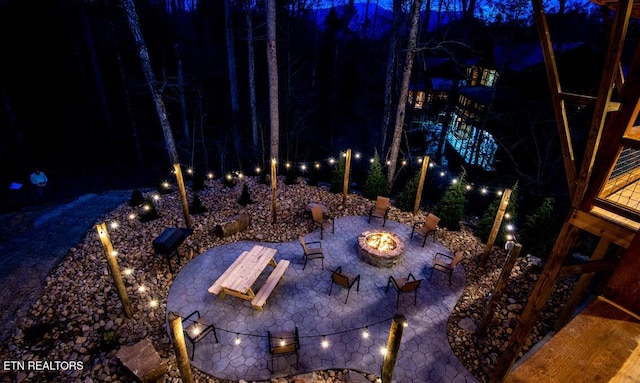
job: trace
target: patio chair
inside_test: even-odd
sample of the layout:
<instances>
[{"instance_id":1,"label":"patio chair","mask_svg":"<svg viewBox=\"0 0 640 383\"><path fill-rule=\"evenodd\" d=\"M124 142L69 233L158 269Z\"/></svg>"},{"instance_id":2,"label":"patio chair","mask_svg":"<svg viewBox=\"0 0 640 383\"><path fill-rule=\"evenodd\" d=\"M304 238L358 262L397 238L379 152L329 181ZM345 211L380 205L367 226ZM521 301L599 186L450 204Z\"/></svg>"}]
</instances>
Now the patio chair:
<instances>
[{"instance_id":1,"label":"patio chair","mask_svg":"<svg viewBox=\"0 0 640 383\"><path fill-rule=\"evenodd\" d=\"M345 300L345 304L347 303L350 291L353 285L357 283L356 287L356 291L359 291L360 275L355 276L351 274L342 272L341 266L332 271L332 277L330 289L329 296L331 295L332 288L335 283L344 288L347 289L347 295Z\"/></svg>"},{"instance_id":2,"label":"patio chair","mask_svg":"<svg viewBox=\"0 0 640 383\"><path fill-rule=\"evenodd\" d=\"M370 208L369 215L368 223L370 223L372 217L377 217L383 219L383 227L385 226L388 213L390 206L390 200L388 197L378 196L377 197L375 205Z\"/></svg>"},{"instance_id":3,"label":"patio chair","mask_svg":"<svg viewBox=\"0 0 640 383\"><path fill-rule=\"evenodd\" d=\"M417 291L422 281L422 279L417 280L410 272L407 278L395 278L392 276L389 277L387 286L385 292L388 292L389 286L391 285L397 290L397 295L396 308L398 308L400 296L401 294L414 292L414 305L417 305Z\"/></svg>"},{"instance_id":4,"label":"patio chair","mask_svg":"<svg viewBox=\"0 0 640 383\"><path fill-rule=\"evenodd\" d=\"M462 259L464 254L463 250L456 251L454 256L450 256L442 253L436 253L433 263L431 267L431 272L429 276L429 280L430 280L434 270L447 274L449 279L449 285L451 285L451 278L454 270L457 265ZM439 256L445 258L449 260L448 262L444 259L438 259Z\"/></svg>"},{"instance_id":5,"label":"patio chair","mask_svg":"<svg viewBox=\"0 0 640 383\"><path fill-rule=\"evenodd\" d=\"M268 332L267 336L268 340L268 347L271 358L271 367L270 372L274 373L275 369L274 364L274 358L277 356L282 356L294 354L296 355L296 370L298 367L298 351L300 346L298 333L298 329L296 326L293 331Z\"/></svg>"},{"instance_id":6,"label":"patio chair","mask_svg":"<svg viewBox=\"0 0 640 383\"><path fill-rule=\"evenodd\" d=\"M410 238L412 238L414 233L423 237L424 238L422 246L424 248L428 234L433 234L433 241L436 242L436 235L440 218L433 214L429 212L424 223L418 223L414 224L412 230Z\"/></svg>"},{"instance_id":7,"label":"patio chair","mask_svg":"<svg viewBox=\"0 0 640 383\"><path fill-rule=\"evenodd\" d=\"M315 206L311 208L312 218L314 226L319 226L321 231L321 239L323 239L323 233L325 229L331 226L332 230L332 233L336 233L335 232L334 220L329 218L325 218L321 206Z\"/></svg>"},{"instance_id":8,"label":"patio chair","mask_svg":"<svg viewBox=\"0 0 640 383\"><path fill-rule=\"evenodd\" d=\"M308 260L312 260L319 259L321 260L322 269L324 269L323 262L324 258L324 254L323 249L320 241L305 242L304 236L300 236L299 241L304 253L304 257L305 263L304 261L303 271L305 268Z\"/></svg>"},{"instance_id":9,"label":"patio chair","mask_svg":"<svg viewBox=\"0 0 640 383\"><path fill-rule=\"evenodd\" d=\"M218 337L214 326L209 324L205 318L202 318L198 310L197 310L182 319L183 331L186 340L190 342L192 346L191 356L190 359L193 360L195 349L195 344L202 340L205 336L211 332L213 333L217 344L218 342ZM184 324L188 324L186 328Z\"/></svg>"}]
</instances>

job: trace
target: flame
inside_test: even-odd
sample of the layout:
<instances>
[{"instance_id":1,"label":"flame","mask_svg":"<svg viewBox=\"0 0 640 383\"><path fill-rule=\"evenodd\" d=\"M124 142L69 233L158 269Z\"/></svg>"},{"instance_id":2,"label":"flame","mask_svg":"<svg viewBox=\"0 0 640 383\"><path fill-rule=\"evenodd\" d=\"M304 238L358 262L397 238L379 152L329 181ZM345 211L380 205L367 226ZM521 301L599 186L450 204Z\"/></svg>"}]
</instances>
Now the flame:
<instances>
[{"instance_id":1,"label":"flame","mask_svg":"<svg viewBox=\"0 0 640 383\"><path fill-rule=\"evenodd\" d=\"M367 235L366 239L366 243L369 247L380 251L385 252L393 250L397 247L397 244L393 237L387 233L375 233Z\"/></svg>"}]
</instances>

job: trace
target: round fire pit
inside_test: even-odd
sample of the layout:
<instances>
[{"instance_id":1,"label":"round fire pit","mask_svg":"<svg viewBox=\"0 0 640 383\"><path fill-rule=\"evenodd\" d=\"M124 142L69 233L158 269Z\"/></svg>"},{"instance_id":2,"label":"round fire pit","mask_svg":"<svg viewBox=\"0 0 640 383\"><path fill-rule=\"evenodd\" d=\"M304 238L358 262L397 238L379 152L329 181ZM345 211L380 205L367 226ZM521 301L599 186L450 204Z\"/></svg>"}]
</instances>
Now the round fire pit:
<instances>
[{"instance_id":1,"label":"round fire pit","mask_svg":"<svg viewBox=\"0 0 640 383\"><path fill-rule=\"evenodd\" d=\"M402 242L396 234L390 232L379 230L373 231L366 231L358 236L358 255L360 259L367 263L377 267L391 268L397 263L403 254L404 246Z\"/></svg>"}]
</instances>

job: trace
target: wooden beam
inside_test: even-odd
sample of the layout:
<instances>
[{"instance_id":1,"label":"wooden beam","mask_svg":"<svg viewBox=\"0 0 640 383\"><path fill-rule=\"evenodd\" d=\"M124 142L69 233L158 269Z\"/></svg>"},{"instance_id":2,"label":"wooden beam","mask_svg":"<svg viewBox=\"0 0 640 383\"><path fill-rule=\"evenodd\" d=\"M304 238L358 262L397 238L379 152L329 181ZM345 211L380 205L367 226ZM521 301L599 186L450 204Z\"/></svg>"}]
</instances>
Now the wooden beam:
<instances>
[{"instance_id":1,"label":"wooden beam","mask_svg":"<svg viewBox=\"0 0 640 383\"><path fill-rule=\"evenodd\" d=\"M559 275L561 277L577 274L593 273L596 272L611 270L616 266L617 262L613 260L596 260L578 264L566 265L561 268Z\"/></svg>"},{"instance_id":2,"label":"wooden beam","mask_svg":"<svg viewBox=\"0 0 640 383\"><path fill-rule=\"evenodd\" d=\"M628 247L636 232L613 223L602 218L589 213L577 210L575 210L570 213L569 222L573 225L601 238L604 238L621 247L626 248Z\"/></svg>"},{"instance_id":3,"label":"wooden beam","mask_svg":"<svg viewBox=\"0 0 640 383\"><path fill-rule=\"evenodd\" d=\"M542 0L532 0L533 12L544 59L551 96L560 143L568 186L569 195L572 200L575 194L576 182L576 168L575 159L564 101L560 97L562 91L548 26L546 20Z\"/></svg>"},{"instance_id":4,"label":"wooden beam","mask_svg":"<svg viewBox=\"0 0 640 383\"><path fill-rule=\"evenodd\" d=\"M486 263L492 247L499 232L510 198L512 191L511 189L505 189L503 193L499 207L496 213L495 219L486 244L482 255L480 261L480 263L483 267Z\"/></svg>"},{"instance_id":5,"label":"wooden beam","mask_svg":"<svg viewBox=\"0 0 640 383\"><path fill-rule=\"evenodd\" d=\"M573 290L570 298L565 304L561 313L554 323L553 327L556 331L563 327L568 321L579 305L585 298L588 288L593 278L594 274L592 273L587 273L581 275ZM595 261L603 259L611 247L611 243L607 240L601 238L590 258L590 260Z\"/></svg>"},{"instance_id":6,"label":"wooden beam","mask_svg":"<svg viewBox=\"0 0 640 383\"><path fill-rule=\"evenodd\" d=\"M561 92L560 91L559 96L562 100L567 101L578 103L583 105L592 106L596 106L597 99L595 96L581 95L573 93ZM621 105L619 102L612 101L608 104L607 111L610 112L618 111Z\"/></svg>"},{"instance_id":7,"label":"wooden beam","mask_svg":"<svg viewBox=\"0 0 640 383\"><path fill-rule=\"evenodd\" d=\"M619 5L617 10L609 39L607 52L604 63L604 67L602 76L598 90L598 101L594 109L591 125L579 175L577 178L577 183L572 202L573 207L581 206L582 201L590 181L594 164L600 145L602 135L607 115L607 106L610 102L617 74L617 70L620 64L620 60L633 4L633 0L619 0Z\"/></svg>"},{"instance_id":8,"label":"wooden beam","mask_svg":"<svg viewBox=\"0 0 640 383\"><path fill-rule=\"evenodd\" d=\"M544 308L549 298L552 293L561 267L569 251L573 248L580 229L574 226L567 220L564 224L560 232L543 270L529 298L518 323L504 351L500 357L496 365L490 380L492 382L501 382L511 368L537 320L540 313Z\"/></svg>"},{"instance_id":9,"label":"wooden beam","mask_svg":"<svg viewBox=\"0 0 640 383\"><path fill-rule=\"evenodd\" d=\"M640 212L632 209L624 205L616 203L615 201L611 201L604 199L596 199L593 204L593 206L599 207L609 212L614 214L625 218L635 222L640 222Z\"/></svg>"},{"instance_id":10,"label":"wooden beam","mask_svg":"<svg viewBox=\"0 0 640 383\"><path fill-rule=\"evenodd\" d=\"M427 169L429 164L430 158L429 156L424 156L422 164L420 176L414 204L413 213L415 215L418 213L422 194L423 190L424 182L426 177Z\"/></svg>"}]
</instances>

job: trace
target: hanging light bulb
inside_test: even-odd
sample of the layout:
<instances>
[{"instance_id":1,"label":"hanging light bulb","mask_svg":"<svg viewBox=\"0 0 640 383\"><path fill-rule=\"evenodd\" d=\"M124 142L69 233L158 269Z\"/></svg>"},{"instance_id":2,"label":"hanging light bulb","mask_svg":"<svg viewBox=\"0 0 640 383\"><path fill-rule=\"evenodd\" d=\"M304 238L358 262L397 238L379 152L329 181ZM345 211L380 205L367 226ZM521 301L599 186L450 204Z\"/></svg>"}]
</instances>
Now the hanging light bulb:
<instances>
[{"instance_id":1,"label":"hanging light bulb","mask_svg":"<svg viewBox=\"0 0 640 383\"><path fill-rule=\"evenodd\" d=\"M368 327L365 327L365 328L362 333L362 337L365 339L369 338L369 334Z\"/></svg>"},{"instance_id":2,"label":"hanging light bulb","mask_svg":"<svg viewBox=\"0 0 640 383\"><path fill-rule=\"evenodd\" d=\"M236 333L236 336L234 340L234 344L236 345L240 345L241 341L240 334L238 333Z\"/></svg>"},{"instance_id":3,"label":"hanging light bulb","mask_svg":"<svg viewBox=\"0 0 640 383\"><path fill-rule=\"evenodd\" d=\"M321 347L325 349L329 347L329 343L327 339L326 338L323 338L322 342L321 340Z\"/></svg>"}]
</instances>

